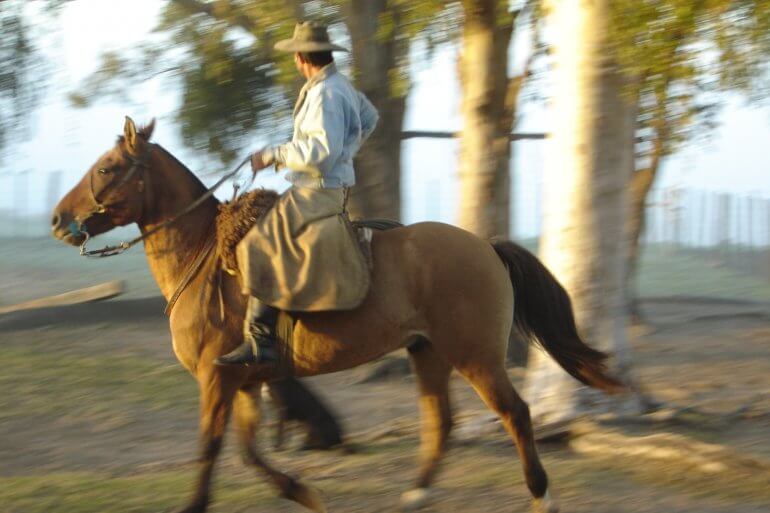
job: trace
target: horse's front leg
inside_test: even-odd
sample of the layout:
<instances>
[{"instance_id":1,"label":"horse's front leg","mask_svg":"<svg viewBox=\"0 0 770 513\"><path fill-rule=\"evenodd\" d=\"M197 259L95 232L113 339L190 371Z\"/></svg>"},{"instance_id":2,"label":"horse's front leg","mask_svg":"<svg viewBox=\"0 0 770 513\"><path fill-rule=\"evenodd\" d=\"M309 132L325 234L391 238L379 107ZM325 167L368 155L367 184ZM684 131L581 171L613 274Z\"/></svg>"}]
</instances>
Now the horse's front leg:
<instances>
[{"instance_id":1,"label":"horse's front leg","mask_svg":"<svg viewBox=\"0 0 770 513\"><path fill-rule=\"evenodd\" d=\"M235 394L243 378L242 372L238 369L232 368L224 369L202 362L197 373L200 391L200 435L199 448L200 454L198 463L199 467L196 488L192 499L188 505L177 511L177 513L203 513L207 508L210 498L209 492L215 462L222 446L223 438L230 415Z\"/></svg>"}]
</instances>

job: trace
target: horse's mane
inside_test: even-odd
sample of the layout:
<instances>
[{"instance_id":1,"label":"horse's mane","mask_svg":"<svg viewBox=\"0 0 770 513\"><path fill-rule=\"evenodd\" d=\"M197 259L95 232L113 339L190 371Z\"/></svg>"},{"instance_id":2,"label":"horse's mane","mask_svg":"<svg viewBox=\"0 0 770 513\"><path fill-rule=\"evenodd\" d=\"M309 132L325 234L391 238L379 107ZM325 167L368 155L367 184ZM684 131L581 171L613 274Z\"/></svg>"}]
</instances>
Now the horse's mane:
<instances>
[{"instance_id":1,"label":"horse's mane","mask_svg":"<svg viewBox=\"0 0 770 513\"><path fill-rule=\"evenodd\" d=\"M197 176L194 172L193 172L183 163L173 155L173 154L157 143L153 143L155 147L159 149L168 157L188 173L200 188L205 191L207 189L205 185ZM216 198L213 199L216 201Z\"/></svg>"},{"instance_id":2,"label":"horse's mane","mask_svg":"<svg viewBox=\"0 0 770 513\"><path fill-rule=\"evenodd\" d=\"M222 263L225 269L236 271L238 269L235 251L237 245L251 228L275 203L279 196L276 191L259 189L242 194L232 201L221 203L218 207L219 211L216 218L217 244L217 251L222 259Z\"/></svg>"},{"instance_id":3,"label":"horse's mane","mask_svg":"<svg viewBox=\"0 0 770 513\"><path fill-rule=\"evenodd\" d=\"M251 228L275 203L279 196L276 191L260 189L244 193L233 200L220 203L212 196L212 200L218 203L216 221L217 252L222 259L222 264L226 269L237 270L237 261L235 257L235 250L237 245ZM187 166L159 144L153 143L167 157L188 173L191 178L202 191L206 191L206 186ZM122 135L117 137L117 143L121 144L125 139Z\"/></svg>"},{"instance_id":4,"label":"horse's mane","mask_svg":"<svg viewBox=\"0 0 770 513\"><path fill-rule=\"evenodd\" d=\"M233 200L218 204L218 211L216 219L217 252L222 259L222 264L226 269L237 270L237 261L235 257L235 250L237 245L251 228L275 203L279 196L276 191L259 189L244 193ZM193 180L205 191L206 187L192 171L171 153L155 142L156 147L188 173Z\"/></svg>"}]
</instances>

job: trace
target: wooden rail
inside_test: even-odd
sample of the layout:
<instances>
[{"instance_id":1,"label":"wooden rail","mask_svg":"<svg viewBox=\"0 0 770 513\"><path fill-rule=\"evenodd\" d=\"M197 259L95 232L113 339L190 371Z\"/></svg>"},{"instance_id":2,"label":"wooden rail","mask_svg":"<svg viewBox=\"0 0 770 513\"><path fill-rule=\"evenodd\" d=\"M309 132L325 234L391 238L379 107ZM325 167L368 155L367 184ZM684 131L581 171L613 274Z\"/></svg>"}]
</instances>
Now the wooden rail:
<instances>
[{"instance_id":1,"label":"wooden rail","mask_svg":"<svg viewBox=\"0 0 770 513\"><path fill-rule=\"evenodd\" d=\"M56 295L50 296L0 308L0 314L5 314L25 310L49 307L70 305L112 298L125 292L125 282L121 280L109 282Z\"/></svg>"}]
</instances>

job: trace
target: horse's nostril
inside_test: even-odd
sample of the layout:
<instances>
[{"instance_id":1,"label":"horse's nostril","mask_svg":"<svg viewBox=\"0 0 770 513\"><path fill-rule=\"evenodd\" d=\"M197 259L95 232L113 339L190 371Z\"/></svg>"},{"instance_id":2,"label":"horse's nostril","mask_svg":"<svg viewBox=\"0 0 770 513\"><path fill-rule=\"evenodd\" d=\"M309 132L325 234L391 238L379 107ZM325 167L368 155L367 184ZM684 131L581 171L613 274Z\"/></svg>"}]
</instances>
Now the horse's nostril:
<instances>
[{"instance_id":1,"label":"horse's nostril","mask_svg":"<svg viewBox=\"0 0 770 513\"><path fill-rule=\"evenodd\" d=\"M59 227L61 222L61 216L57 213L55 213L52 218L51 223L53 228L55 229Z\"/></svg>"}]
</instances>

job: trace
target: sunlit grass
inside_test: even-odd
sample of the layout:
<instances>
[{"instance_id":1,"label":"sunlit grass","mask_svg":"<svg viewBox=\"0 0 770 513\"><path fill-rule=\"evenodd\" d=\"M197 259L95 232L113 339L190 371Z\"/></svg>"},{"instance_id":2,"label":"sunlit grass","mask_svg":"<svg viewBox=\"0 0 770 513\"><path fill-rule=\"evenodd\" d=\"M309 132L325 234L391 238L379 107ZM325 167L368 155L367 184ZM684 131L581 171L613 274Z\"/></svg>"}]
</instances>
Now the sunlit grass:
<instances>
[{"instance_id":1,"label":"sunlit grass","mask_svg":"<svg viewBox=\"0 0 770 513\"><path fill-rule=\"evenodd\" d=\"M24 416L56 416L67 415L83 419L100 420L122 415L130 408L153 411L183 408L193 412L197 406L197 388L194 381L179 364L123 355L111 357L105 354L81 355L57 354L56 348L0 346L0 366L4 369L0 376L0 389L4 391L0 396L0 420Z\"/></svg>"},{"instance_id":2,"label":"sunlit grass","mask_svg":"<svg viewBox=\"0 0 770 513\"><path fill-rule=\"evenodd\" d=\"M156 513L183 505L192 492L194 473L191 469L183 471L152 472L129 476L111 476L100 473L52 473L36 476L0 478L0 510L4 513L101 513L110 512L133 513ZM273 491L258 479L244 475L217 480L214 489L214 500L209 511L234 513L243 511L274 510L279 501Z\"/></svg>"}]
</instances>

